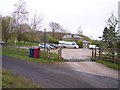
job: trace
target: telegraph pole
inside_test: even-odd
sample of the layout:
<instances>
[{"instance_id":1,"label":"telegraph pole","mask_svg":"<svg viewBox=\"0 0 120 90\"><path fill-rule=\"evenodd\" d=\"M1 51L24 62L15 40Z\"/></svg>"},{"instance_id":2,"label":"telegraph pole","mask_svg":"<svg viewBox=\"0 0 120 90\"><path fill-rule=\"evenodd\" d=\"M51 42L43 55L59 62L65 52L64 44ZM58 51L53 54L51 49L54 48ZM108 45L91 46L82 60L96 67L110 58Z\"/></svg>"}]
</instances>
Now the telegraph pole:
<instances>
[{"instance_id":1,"label":"telegraph pole","mask_svg":"<svg viewBox=\"0 0 120 90\"><path fill-rule=\"evenodd\" d=\"M46 42L46 29L44 29L44 50L45 52Z\"/></svg>"}]
</instances>

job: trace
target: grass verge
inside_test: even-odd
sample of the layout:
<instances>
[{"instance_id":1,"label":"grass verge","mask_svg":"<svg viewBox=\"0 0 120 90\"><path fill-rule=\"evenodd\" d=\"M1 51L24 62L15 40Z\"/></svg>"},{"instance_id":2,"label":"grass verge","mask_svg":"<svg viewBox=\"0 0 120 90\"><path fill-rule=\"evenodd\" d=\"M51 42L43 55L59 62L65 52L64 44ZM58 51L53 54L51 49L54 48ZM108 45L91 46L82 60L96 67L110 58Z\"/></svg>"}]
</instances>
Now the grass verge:
<instances>
[{"instance_id":1,"label":"grass verge","mask_svg":"<svg viewBox=\"0 0 120 90\"><path fill-rule=\"evenodd\" d=\"M40 87L37 83L33 82L30 81L25 78L22 77L14 74L9 71L5 69L3 69L2 74L2 88L40 88Z\"/></svg>"},{"instance_id":2,"label":"grass verge","mask_svg":"<svg viewBox=\"0 0 120 90\"><path fill-rule=\"evenodd\" d=\"M21 49L8 47L4 47L2 50L2 55L10 56L13 57L23 59L21 60L26 60L34 62L47 63L51 63L62 62L65 60L61 59L59 61L58 56L58 55L54 53L50 53L50 57L51 56L49 60L47 57L47 52L41 51L40 50L39 58L29 58L29 50L25 49Z\"/></svg>"},{"instance_id":3,"label":"grass verge","mask_svg":"<svg viewBox=\"0 0 120 90\"><path fill-rule=\"evenodd\" d=\"M110 62L102 60L96 60L96 62L101 63L107 66L108 67L116 70L120 70L120 64L117 64Z\"/></svg>"}]
</instances>

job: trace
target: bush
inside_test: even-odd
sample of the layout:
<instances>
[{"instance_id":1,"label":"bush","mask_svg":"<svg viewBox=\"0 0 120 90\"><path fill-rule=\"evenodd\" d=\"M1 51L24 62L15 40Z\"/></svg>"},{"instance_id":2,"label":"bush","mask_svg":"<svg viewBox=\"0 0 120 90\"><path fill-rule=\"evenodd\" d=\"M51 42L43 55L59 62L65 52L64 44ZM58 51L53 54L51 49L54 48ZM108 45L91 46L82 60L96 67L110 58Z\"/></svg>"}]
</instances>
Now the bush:
<instances>
[{"instance_id":1,"label":"bush","mask_svg":"<svg viewBox=\"0 0 120 90\"><path fill-rule=\"evenodd\" d=\"M83 42L82 41L78 41L76 42L79 47L79 48L83 48Z\"/></svg>"},{"instance_id":2,"label":"bush","mask_svg":"<svg viewBox=\"0 0 120 90\"><path fill-rule=\"evenodd\" d=\"M100 43L101 45L100 41L96 40L91 40L91 44L93 45L97 45L95 46L100 47Z\"/></svg>"}]
</instances>

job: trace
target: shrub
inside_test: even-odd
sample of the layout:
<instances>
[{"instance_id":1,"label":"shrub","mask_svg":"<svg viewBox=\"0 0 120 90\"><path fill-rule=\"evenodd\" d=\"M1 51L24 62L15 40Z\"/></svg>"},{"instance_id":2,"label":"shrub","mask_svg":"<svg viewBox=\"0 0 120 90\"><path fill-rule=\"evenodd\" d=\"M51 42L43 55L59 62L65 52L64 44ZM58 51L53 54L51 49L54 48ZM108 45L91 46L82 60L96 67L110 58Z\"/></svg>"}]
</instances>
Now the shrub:
<instances>
[{"instance_id":1,"label":"shrub","mask_svg":"<svg viewBox=\"0 0 120 90\"><path fill-rule=\"evenodd\" d=\"M48 42L51 43L58 44L59 41L58 40L51 37L48 37Z\"/></svg>"},{"instance_id":2,"label":"shrub","mask_svg":"<svg viewBox=\"0 0 120 90\"><path fill-rule=\"evenodd\" d=\"M83 48L83 42L82 41L78 41L76 42L79 47L79 48Z\"/></svg>"}]
</instances>

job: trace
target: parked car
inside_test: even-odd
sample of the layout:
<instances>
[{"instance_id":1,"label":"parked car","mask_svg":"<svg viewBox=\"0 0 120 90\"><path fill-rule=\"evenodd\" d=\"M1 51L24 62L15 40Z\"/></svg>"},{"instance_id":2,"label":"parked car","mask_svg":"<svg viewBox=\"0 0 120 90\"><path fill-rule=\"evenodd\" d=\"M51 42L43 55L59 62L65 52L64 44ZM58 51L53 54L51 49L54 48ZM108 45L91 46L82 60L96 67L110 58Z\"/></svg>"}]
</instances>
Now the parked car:
<instances>
[{"instance_id":1,"label":"parked car","mask_svg":"<svg viewBox=\"0 0 120 90\"><path fill-rule=\"evenodd\" d=\"M74 42L63 41L59 41L59 46L61 46L65 48L79 48L79 46Z\"/></svg>"},{"instance_id":2,"label":"parked car","mask_svg":"<svg viewBox=\"0 0 120 90\"><path fill-rule=\"evenodd\" d=\"M49 43L49 45L57 49L58 47L58 45L57 44Z\"/></svg>"},{"instance_id":3,"label":"parked car","mask_svg":"<svg viewBox=\"0 0 120 90\"><path fill-rule=\"evenodd\" d=\"M52 49L55 48L46 43L44 46L44 42L43 44L39 44L38 47L41 48L45 48Z\"/></svg>"},{"instance_id":4,"label":"parked car","mask_svg":"<svg viewBox=\"0 0 120 90\"><path fill-rule=\"evenodd\" d=\"M6 46L6 43L2 41L0 41L0 46Z\"/></svg>"}]
</instances>

